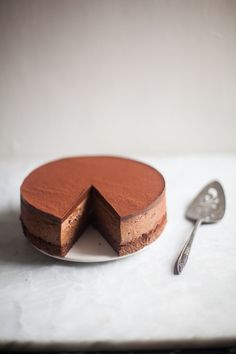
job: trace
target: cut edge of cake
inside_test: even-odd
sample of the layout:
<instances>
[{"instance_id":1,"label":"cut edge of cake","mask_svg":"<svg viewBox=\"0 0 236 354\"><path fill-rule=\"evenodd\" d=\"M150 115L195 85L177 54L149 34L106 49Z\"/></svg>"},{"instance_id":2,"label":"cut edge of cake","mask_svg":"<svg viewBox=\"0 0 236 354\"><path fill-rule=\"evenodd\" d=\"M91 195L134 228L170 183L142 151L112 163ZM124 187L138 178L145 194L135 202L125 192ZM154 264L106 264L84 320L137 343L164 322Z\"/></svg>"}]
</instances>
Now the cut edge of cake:
<instances>
[{"instance_id":1,"label":"cut edge of cake","mask_svg":"<svg viewBox=\"0 0 236 354\"><path fill-rule=\"evenodd\" d=\"M142 213L124 218L121 218L113 208L96 188L92 186L84 193L83 198L70 212L64 220L59 220L53 216L40 212L21 197L21 214L20 218L25 236L38 248L52 255L64 257L82 234L88 225L92 224L101 234L111 246L118 255L121 256L135 252L152 242L158 237L164 228L166 220L165 189L155 202Z\"/></svg>"}]
</instances>

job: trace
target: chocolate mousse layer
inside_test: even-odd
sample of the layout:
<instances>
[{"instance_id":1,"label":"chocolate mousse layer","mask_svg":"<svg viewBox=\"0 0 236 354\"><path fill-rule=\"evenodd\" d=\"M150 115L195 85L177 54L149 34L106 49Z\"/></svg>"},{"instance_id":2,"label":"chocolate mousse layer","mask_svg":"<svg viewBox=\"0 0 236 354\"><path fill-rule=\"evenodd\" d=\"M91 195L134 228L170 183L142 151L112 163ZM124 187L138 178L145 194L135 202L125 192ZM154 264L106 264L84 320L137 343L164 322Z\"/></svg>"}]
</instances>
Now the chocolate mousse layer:
<instances>
[{"instance_id":1,"label":"chocolate mousse layer","mask_svg":"<svg viewBox=\"0 0 236 354\"><path fill-rule=\"evenodd\" d=\"M158 171L147 165L133 160L115 157L95 156L97 157L80 157L57 160L42 166L33 171L24 181L21 187L21 219L25 235L30 239L35 246L51 254L64 256L89 224L93 224L101 233L119 255L123 255L137 251L157 238L165 226L166 218L165 182L162 176Z\"/></svg>"}]
</instances>

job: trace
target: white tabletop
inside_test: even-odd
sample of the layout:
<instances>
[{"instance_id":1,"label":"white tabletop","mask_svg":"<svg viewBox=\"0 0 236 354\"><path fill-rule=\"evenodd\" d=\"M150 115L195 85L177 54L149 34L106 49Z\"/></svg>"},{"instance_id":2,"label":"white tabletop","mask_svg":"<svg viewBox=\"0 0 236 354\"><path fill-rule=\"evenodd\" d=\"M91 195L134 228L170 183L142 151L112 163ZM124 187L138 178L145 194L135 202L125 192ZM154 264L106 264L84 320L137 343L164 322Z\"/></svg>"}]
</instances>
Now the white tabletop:
<instances>
[{"instance_id":1,"label":"white tabletop","mask_svg":"<svg viewBox=\"0 0 236 354\"><path fill-rule=\"evenodd\" d=\"M23 235L19 221L19 187L25 175L42 161L1 161L0 168L0 347L9 349L53 349L62 350L97 349L131 349L231 344L236 342L236 156L232 155L211 156L165 157L160 158L142 157L142 160L153 165L163 173L167 182L168 224L162 235L153 245L137 255L113 262L90 264L69 263L47 257L33 248ZM226 214L222 221L213 225L205 225L200 228L193 246L188 264L180 276L173 275L173 266L181 247L192 227L191 222L184 220L184 213L187 205L195 194L207 183L215 178L223 184L226 195Z\"/></svg>"}]
</instances>

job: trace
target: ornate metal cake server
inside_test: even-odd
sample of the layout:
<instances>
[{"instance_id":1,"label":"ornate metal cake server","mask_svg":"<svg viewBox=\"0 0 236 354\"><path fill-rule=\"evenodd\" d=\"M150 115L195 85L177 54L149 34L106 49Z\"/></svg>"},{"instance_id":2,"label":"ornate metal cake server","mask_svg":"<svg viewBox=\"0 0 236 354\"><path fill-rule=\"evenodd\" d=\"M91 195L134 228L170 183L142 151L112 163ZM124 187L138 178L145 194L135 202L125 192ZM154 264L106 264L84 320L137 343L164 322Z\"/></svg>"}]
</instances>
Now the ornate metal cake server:
<instances>
[{"instance_id":1,"label":"ornate metal cake server","mask_svg":"<svg viewBox=\"0 0 236 354\"><path fill-rule=\"evenodd\" d=\"M205 186L195 198L189 206L186 213L186 218L190 220L196 222L189 238L186 242L176 262L174 272L176 274L180 274L187 262L193 241L195 235L198 228L201 224L215 223L223 218L225 211L225 196L224 191L220 183L216 181L214 181Z\"/></svg>"}]
</instances>

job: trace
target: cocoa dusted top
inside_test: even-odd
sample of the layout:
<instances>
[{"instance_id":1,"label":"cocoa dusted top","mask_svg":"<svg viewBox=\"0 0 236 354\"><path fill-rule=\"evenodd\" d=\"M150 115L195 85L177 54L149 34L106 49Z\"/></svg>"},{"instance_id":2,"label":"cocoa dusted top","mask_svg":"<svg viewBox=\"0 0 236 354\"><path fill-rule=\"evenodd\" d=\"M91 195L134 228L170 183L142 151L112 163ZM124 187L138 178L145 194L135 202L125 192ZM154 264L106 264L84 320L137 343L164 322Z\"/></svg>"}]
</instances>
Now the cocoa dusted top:
<instances>
[{"instance_id":1,"label":"cocoa dusted top","mask_svg":"<svg viewBox=\"0 0 236 354\"><path fill-rule=\"evenodd\" d=\"M143 212L156 202L165 189L165 184L164 179L158 171L148 165L132 160L124 158L105 156L88 156L84 157L76 157L60 159L46 164L36 169L27 176L23 182L21 188L21 196L24 201L32 207L57 219L62 220L72 211L89 191L91 187L95 188L115 211L122 218L138 214Z\"/></svg>"}]
</instances>

